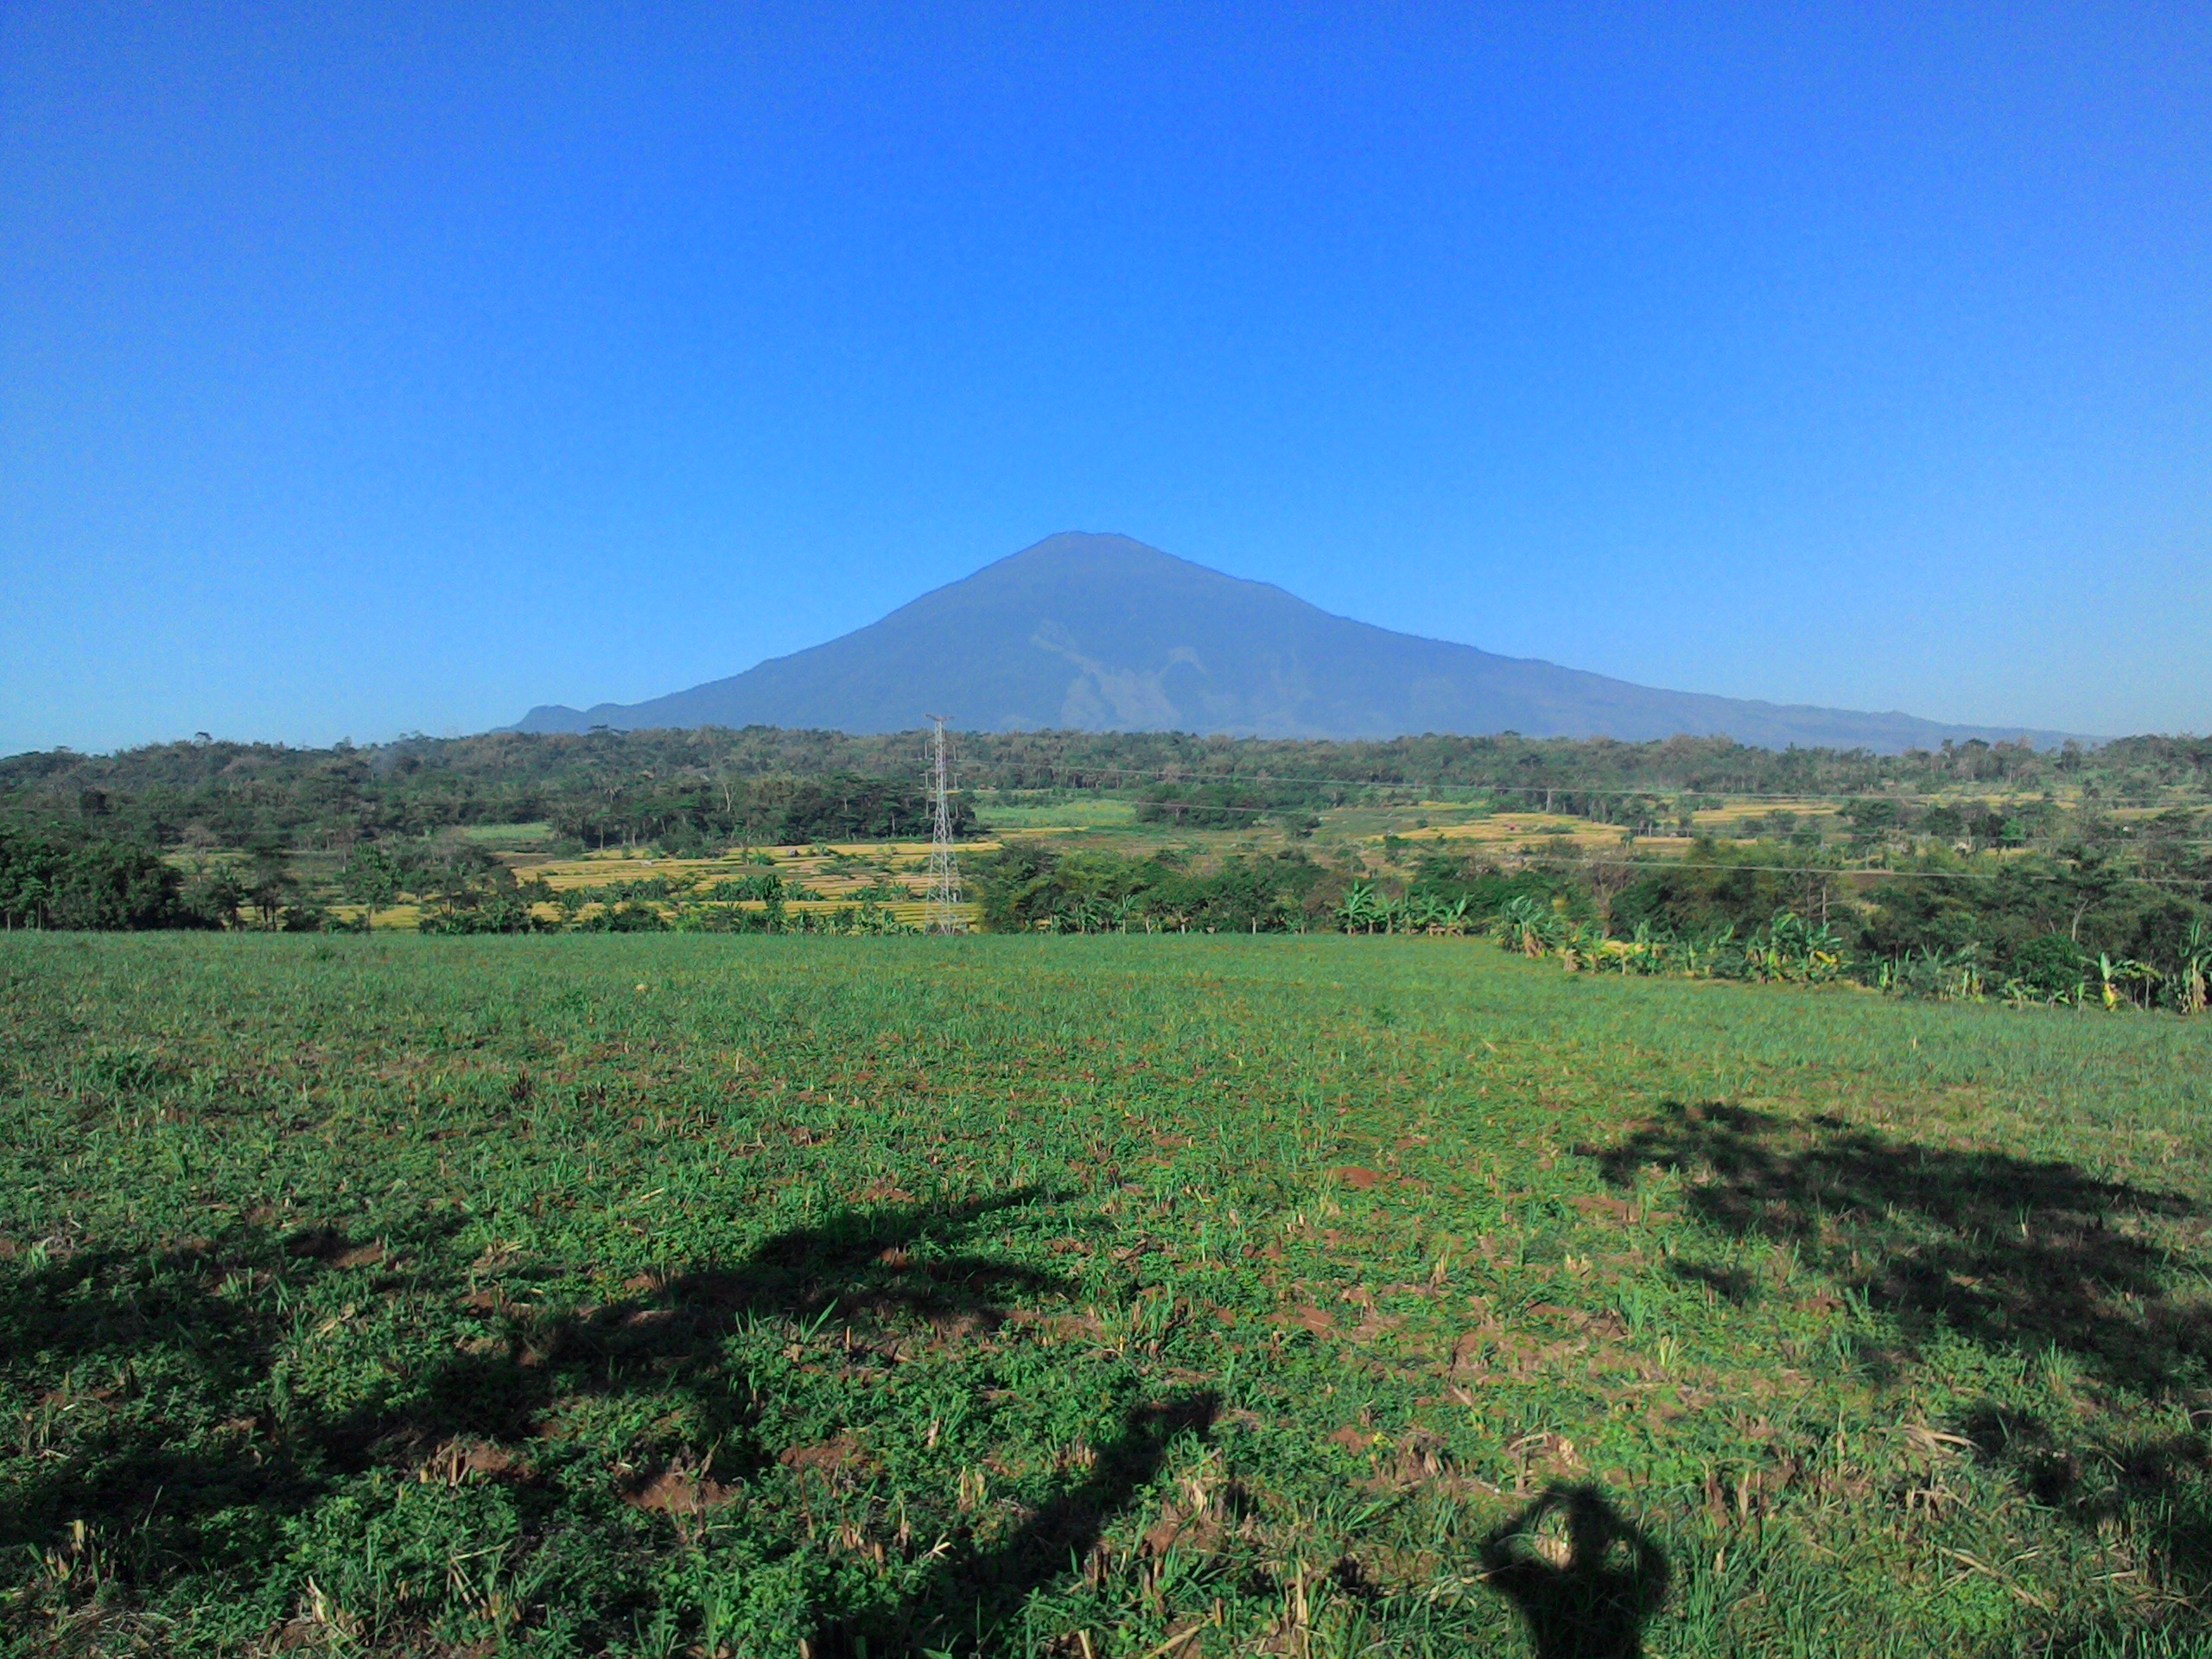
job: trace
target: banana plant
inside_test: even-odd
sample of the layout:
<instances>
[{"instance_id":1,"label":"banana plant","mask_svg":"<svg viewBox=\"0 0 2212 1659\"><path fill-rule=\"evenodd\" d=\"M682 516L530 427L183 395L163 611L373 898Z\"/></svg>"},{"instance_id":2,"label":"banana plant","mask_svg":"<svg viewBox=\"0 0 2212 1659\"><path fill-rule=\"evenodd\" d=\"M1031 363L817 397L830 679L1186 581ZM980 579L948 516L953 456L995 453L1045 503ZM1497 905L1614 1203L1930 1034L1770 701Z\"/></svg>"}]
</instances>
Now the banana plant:
<instances>
[{"instance_id":1,"label":"banana plant","mask_svg":"<svg viewBox=\"0 0 2212 1659\"><path fill-rule=\"evenodd\" d=\"M1384 901L1379 899L1372 883L1355 880L1335 911L1337 919L1345 932L1373 932L1376 921L1382 918Z\"/></svg>"},{"instance_id":2,"label":"banana plant","mask_svg":"<svg viewBox=\"0 0 2212 1659\"><path fill-rule=\"evenodd\" d=\"M2162 976L2153 965L2132 958L2112 959L2101 952L2098 960L2102 999L2107 1010L2115 1010L2124 1003L2132 1007L2139 1001L2134 987L2141 987L2141 1004L2146 1007L2152 1005L2155 984Z\"/></svg>"},{"instance_id":3,"label":"banana plant","mask_svg":"<svg viewBox=\"0 0 2212 1659\"><path fill-rule=\"evenodd\" d=\"M1570 931L1561 927L1558 950L1564 967L1570 974L1588 968L1594 970L1604 963L1606 942L1602 929L1595 923L1586 923Z\"/></svg>"},{"instance_id":4,"label":"banana plant","mask_svg":"<svg viewBox=\"0 0 2212 1659\"><path fill-rule=\"evenodd\" d=\"M2208 979L2212 979L2212 938L2202 918L2193 921L2184 944L2183 959L2173 982L2172 1000L2177 1011L2185 1015L2203 1014L2208 1007Z\"/></svg>"},{"instance_id":5,"label":"banana plant","mask_svg":"<svg viewBox=\"0 0 2212 1659\"><path fill-rule=\"evenodd\" d=\"M1654 938L1649 920L1638 923L1631 939L1615 943L1612 954L1624 977L1632 973L1643 976L1650 976L1662 971L1669 945L1667 941Z\"/></svg>"},{"instance_id":6,"label":"banana plant","mask_svg":"<svg viewBox=\"0 0 2212 1659\"><path fill-rule=\"evenodd\" d=\"M1412 918L1427 932L1433 935L1460 935L1466 931L1469 899L1463 895L1448 903L1440 896L1429 896L1421 900L1421 910Z\"/></svg>"},{"instance_id":7,"label":"banana plant","mask_svg":"<svg viewBox=\"0 0 2212 1659\"><path fill-rule=\"evenodd\" d=\"M1775 915L1763 938L1756 936L1747 951L1747 962L1755 977L1820 982L1832 980L1841 972L1846 957L1842 941L1826 924L1815 925L1787 910Z\"/></svg>"},{"instance_id":8,"label":"banana plant","mask_svg":"<svg viewBox=\"0 0 2212 1659\"><path fill-rule=\"evenodd\" d=\"M2108 955L2100 952L2098 964L2102 1003L2107 1011L2116 1011L2121 1004L2124 979L2124 963L2114 963Z\"/></svg>"},{"instance_id":9,"label":"banana plant","mask_svg":"<svg viewBox=\"0 0 2212 1659\"><path fill-rule=\"evenodd\" d=\"M1714 933L1703 938L1694 937L1683 942L1685 971L1692 976L1711 977L1718 963L1734 944L1735 923L1731 922Z\"/></svg>"},{"instance_id":10,"label":"banana plant","mask_svg":"<svg viewBox=\"0 0 2212 1659\"><path fill-rule=\"evenodd\" d=\"M1533 959L1546 955L1560 937L1560 922L1554 912L1534 896L1526 893L1515 896L1499 912L1498 939L1504 947Z\"/></svg>"}]
</instances>

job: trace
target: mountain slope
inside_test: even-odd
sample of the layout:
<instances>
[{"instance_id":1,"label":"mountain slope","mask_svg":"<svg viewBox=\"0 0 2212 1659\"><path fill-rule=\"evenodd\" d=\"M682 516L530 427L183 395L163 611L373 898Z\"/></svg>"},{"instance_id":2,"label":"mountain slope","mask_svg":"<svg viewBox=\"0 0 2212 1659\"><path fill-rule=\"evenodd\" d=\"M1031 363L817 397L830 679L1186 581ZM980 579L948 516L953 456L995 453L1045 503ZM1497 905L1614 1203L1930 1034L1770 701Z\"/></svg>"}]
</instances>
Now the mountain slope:
<instances>
[{"instance_id":1,"label":"mountain slope","mask_svg":"<svg viewBox=\"0 0 2212 1659\"><path fill-rule=\"evenodd\" d=\"M2058 741L2058 734L1942 725L1897 713L1867 714L1649 689L1603 676L1402 633L1330 614L1272 585L1236 579L1119 536L1062 533L921 597L858 631L730 677L638 704L535 708L513 729L535 732L760 724L868 733L910 729L938 712L963 729L1174 729L1237 735L1356 738L1428 732L1656 739L1682 734L1730 735L1746 744L1899 750L1974 736Z\"/></svg>"}]
</instances>

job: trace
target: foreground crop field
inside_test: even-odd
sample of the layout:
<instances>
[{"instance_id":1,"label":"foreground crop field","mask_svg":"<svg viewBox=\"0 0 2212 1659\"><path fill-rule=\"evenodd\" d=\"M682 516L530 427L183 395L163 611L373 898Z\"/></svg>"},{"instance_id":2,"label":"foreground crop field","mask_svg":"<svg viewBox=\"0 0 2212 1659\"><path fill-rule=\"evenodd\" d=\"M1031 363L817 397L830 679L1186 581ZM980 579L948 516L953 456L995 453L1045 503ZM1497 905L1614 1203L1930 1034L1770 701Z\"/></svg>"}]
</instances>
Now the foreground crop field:
<instances>
[{"instance_id":1,"label":"foreground crop field","mask_svg":"<svg viewBox=\"0 0 2212 1659\"><path fill-rule=\"evenodd\" d=\"M1856 993L1572 976L1464 942L1380 939L16 937L0 946L0 1637L10 1651L876 1654L921 1649L1155 1659L1236 1653L1653 1655L2201 1652L2212 1580L2212 1036L2202 1022L1892 1003Z\"/></svg>"}]
</instances>

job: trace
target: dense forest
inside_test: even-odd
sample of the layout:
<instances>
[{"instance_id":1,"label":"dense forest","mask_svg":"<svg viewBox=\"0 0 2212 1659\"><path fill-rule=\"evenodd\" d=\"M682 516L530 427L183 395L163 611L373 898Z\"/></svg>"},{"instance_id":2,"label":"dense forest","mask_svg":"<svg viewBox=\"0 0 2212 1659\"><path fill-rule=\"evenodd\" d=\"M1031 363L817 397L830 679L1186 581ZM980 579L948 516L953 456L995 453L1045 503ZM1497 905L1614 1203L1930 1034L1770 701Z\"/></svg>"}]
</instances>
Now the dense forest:
<instances>
[{"instance_id":1,"label":"dense forest","mask_svg":"<svg viewBox=\"0 0 2212 1659\"><path fill-rule=\"evenodd\" d=\"M666 733L540 736L504 734L456 740L405 740L382 747L305 749L271 745L185 741L90 757L57 750L0 760L0 814L162 847L244 847L269 840L297 849L342 849L364 838L422 836L466 825L543 822L582 847L658 843L671 851L744 842L928 833L918 743L908 741L899 766L885 741L765 730L743 733Z\"/></svg>"},{"instance_id":2,"label":"dense forest","mask_svg":"<svg viewBox=\"0 0 2212 1659\"><path fill-rule=\"evenodd\" d=\"M365 836L412 836L470 824L545 822L584 846L777 839L795 810L808 823L830 810L823 794L791 804L802 785L836 785L841 811L851 801L855 833L890 833L892 803L920 801L925 739L919 732L879 736L753 728L540 735L512 734L320 749L202 741L151 746L99 757L52 750L0 760L0 815L19 821L68 822L104 836L156 846L247 846L259 836L298 848L341 849ZM1867 797L1872 812L1885 800L1966 791L2017 799L2064 790L2088 803L2151 804L2178 791L2212 800L2212 739L2143 737L2055 751L1979 741L1904 754L1751 748L1717 738L1647 742L1432 736L1363 742L1234 740L1160 733L1022 732L958 736L959 781L970 790L1131 791L1193 828L1300 812L1397 791L1478 791L1613 823L1670 818L1708 795ZM853 791L864 779L885 791L863 803Z\"/></svg>"}]
</instances>

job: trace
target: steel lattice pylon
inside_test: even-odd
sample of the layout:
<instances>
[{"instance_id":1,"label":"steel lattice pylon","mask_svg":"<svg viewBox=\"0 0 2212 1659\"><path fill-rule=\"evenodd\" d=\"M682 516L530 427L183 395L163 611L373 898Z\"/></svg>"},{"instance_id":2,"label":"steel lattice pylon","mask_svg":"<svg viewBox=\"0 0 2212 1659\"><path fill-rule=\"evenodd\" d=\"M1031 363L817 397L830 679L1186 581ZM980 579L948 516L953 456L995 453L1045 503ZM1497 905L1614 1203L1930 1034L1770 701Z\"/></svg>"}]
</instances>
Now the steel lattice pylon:
<instances>
[{"instance_id":1,"label":"steel lattice pylon","mask_svg":"<svg viewBox=\"0 0 2212 1659\"><path fill-rule=\"evenodd\" d=\"M934 760L931 780L934 811L926 925L930 932L949 934L964 931L964 919L957 860L954 851L949 799L949 779L944 716L931 715L934 728Z\"/></svg>"}]
</instances>

